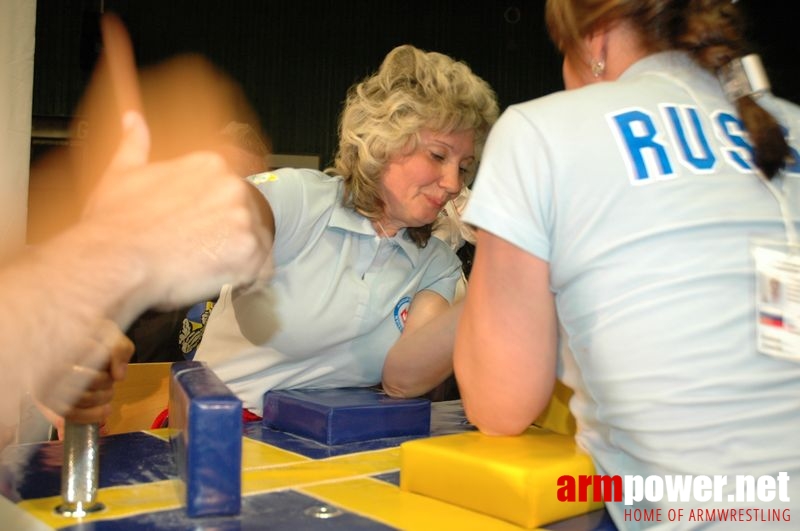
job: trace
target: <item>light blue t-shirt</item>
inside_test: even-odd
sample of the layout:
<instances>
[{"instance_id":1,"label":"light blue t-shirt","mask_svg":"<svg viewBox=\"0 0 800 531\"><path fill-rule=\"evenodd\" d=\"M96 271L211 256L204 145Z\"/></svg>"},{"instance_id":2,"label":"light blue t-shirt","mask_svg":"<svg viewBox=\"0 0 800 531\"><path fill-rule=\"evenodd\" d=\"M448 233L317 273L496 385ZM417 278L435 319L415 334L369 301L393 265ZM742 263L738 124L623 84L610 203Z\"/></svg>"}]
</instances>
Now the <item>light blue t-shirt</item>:
<instances>
[{"instance_id":1,"label":"light blue t-shirt","mask_svg":"<svg viewBox=\"0 0 800 531\"><path fill-rule=\"evenodd\" d=\"M600 473L615 475L728 474L730 489L735 474L774 475L786 470L791 474L792 508L800 509L800 363L772 358L755 351L755 278L750 251L751 238L761 235L786 236L777 200L753 172L748 138L716 80L680 53L668 52L647 57L630 67L619 80L558 93L508 108L492 130L464 219L547 261L565 348L559 357L559 377L576 392L570 406L578 424L577 440L592 456ZM800 158L797 153L800 113L796 105L767 96L761 100L788 130L796 161L774 183L790 202L796 222L800 213ZM624 507L613 506L612 515L628 529L637 523L624 521Z\"/></svg>"},{"instance_id":2,"label":"light blue t-shirt","mask_svg":"<svg viewBox=\"0 0 800 531\"><path fill-rule=\"evenodd\" d=\"M341 178L306 169L283 169L249 178L268 199L275 218L275 237L273 250L274 274L270 282L277 332L263 344L255 345L243 336L236 321L229 287L224 288L210 316L194 360L207 362L230 388L244 401L246 407L258 413L262 411L262 396L269 389L369 386L380 382L383 363L388 350L401 333L410 302L419 291L431 290L452 301L461 270L459 260L453 251L440 240L432 237L425 248L418 248L401 229L393 238L379 238L368 219L342 205L343 183Z\"/></svg>"}]
</instances>

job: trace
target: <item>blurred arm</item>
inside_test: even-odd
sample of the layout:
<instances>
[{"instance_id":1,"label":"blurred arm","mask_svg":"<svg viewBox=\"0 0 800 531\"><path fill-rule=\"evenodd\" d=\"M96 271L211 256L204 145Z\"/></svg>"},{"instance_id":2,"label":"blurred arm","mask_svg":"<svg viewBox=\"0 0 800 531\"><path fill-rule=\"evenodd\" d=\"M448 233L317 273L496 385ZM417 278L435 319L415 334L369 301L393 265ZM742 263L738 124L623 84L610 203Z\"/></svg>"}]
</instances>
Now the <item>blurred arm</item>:
<instances>
[{"instance_id":1,"label":"blurred arm","mask_svg":"<svg viewBox=\"0 0 800 531\"><path fill-rule=\"evenodd\" d=\"M142 312L151 306L178 307L216 294L224 283L246 287L264 275L272 237L263 218L263 207L252 194L251 185L229 171L221 156L205 152L197 152L168 161L148 164L149 132L140 114L128 112L124 117L123 138L80 221L53 238L0 266L0 283L5 301L0 307L0 335L3 339L0 361L4 367L0 381L6 394L0 404L0 427L8 428L16 422L19 394L28 390L41 397L44 391L56 404L75 404L86 385L105 385L94 371L107 370L112 381L121 373L114 354L119 334ZM55 385L65 380L78 385ZM109 320L116 324L106 333ZM87 341L97 348L86 348Z\"/></svg>"},{"instance_id":2,"label":"blurred arm","mask_svg":"<svg viewBox=\"0 0 800 531\"><path fill-rule=\"evenodd\" d=\"M268 201L255 185L249 183L249 190L258 209L261 225L266 228L269 237L267 248L270 252L262 272L257 281L250 285L234 290L232 297L234 313L242 335L254 344L263 344L268 340L277 328L277 318L275 312L275 302L268 285L272 270L271 250L274 241L275 225L274 215Z\"/></svg>"}]
</instances>

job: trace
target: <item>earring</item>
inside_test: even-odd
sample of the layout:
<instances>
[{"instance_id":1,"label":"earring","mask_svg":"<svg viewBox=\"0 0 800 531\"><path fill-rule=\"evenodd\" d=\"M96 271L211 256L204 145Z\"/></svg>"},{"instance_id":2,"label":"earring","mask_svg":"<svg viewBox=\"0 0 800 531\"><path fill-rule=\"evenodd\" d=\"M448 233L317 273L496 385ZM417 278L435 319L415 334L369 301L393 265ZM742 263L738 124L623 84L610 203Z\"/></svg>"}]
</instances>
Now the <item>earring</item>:
<instances>
[{"instance_id":1,"label":"earring","mask_svg":"<svg viewBox=\"0 0 800 531\"><path fill-rule=\"evenodd\" d=\"M598 79L604 74L606 66L605 61L601 59L592 59L590 65L591 71L594 77L594 78Z\"/></svg>"}]
</instances>

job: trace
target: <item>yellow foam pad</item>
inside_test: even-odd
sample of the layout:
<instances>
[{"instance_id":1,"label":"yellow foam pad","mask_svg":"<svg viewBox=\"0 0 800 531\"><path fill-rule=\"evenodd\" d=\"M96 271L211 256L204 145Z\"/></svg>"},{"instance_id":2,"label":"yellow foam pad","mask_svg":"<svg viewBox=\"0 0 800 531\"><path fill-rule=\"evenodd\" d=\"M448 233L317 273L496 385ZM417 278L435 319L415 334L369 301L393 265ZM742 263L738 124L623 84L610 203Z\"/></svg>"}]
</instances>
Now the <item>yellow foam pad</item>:
<instances>
[{"instance_id":1,"label":"yellow foam pad","mask_svg":"<svg viewBox=\"0 0 800 531\"><path fill-rule=\"evenodd\" d=\"M560 434L534 426L518 437L491 437L475 431L409 441L401 445L401 489L437 499L530 528L550 523L601 508L603 502L594 502L591 492L586 502L560 502L557 497L559 477L567 475L574 478L595 473L591 458L576 446L573 436Z\"/></svg>"},{"instance_id":2,"label":"yellow foam pad","mask_svg":"<svg viewBox=\"0 0 800 531\"><path fill-rule=\"evenodd\" d=\"M547 407L534 422L535 425L564 435L574 435L576 432L576 421L569 409L569 402L574 392L559 380L556 380L554 389L550 400Z\"/></svg>"}]
</instances>

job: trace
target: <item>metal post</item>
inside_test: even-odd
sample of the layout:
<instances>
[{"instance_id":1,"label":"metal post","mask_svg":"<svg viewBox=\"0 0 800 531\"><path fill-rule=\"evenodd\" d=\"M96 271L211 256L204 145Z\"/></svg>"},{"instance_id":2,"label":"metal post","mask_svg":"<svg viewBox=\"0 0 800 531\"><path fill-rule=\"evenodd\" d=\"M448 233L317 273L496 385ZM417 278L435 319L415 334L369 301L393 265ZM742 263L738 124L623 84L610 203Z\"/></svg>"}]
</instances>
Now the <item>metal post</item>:
<instances>
[{"instance_id":1,"label":"metal post","mask_svg":"<svg viewBox=\"0 0 800 531\"><path fill-rule=\"evenodd\" d=\"M80 518L104 508L103 504L96 500L99 478L99 424L78 424L67 421L64 428L63 455L61 486L62 504L56 507L56 512L62 515Z\"/></svg>"}]
</instances>

